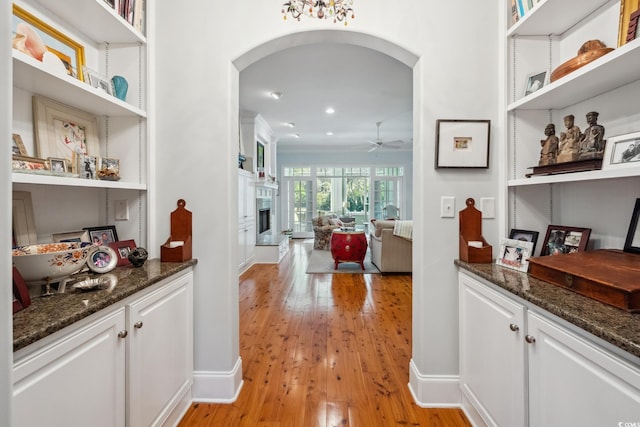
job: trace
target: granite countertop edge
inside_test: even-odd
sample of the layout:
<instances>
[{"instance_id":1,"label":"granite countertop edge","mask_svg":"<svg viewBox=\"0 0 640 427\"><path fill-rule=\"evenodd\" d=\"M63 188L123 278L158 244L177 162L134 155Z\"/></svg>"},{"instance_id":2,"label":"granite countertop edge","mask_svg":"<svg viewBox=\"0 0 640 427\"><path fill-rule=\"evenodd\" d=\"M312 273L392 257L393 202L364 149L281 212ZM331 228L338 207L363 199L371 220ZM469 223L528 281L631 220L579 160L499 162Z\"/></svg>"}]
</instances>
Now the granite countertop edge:
<instances>
[{"instance_id":1,"label":"granite countertop edge","mask_svg":"<svg viewBox=\"0 0 640 427\"><path fill-rule=\"evenodd\" d=\"M158 259L147 260L143 267L135 268L131 266L118 268L106 274L111 274L117 278L117 283L112 290L100 290L82 291L71 288L67 284L67 291L63 293L57 293L48 297L40 297L32 298L31 305L13 315L13 351L15 352L87 317L97 312L107 308L161 281L197 264L197 260L193 259L183 262L162 262Z\"/></svg>"},{"instance_id":2,"label":"granite countertop edge","mask_svg":"<svg viewBox=\"0 0 640 427\"><path fill-rule=\"evenodd\" d=\"M455 260L454 264L459 267L470 272L552 314L576 326L634 356L640 357L640 313L633 313L611 306L544 281L533 278L527 274L491 263L468 263L461 260Z\"/></svg>"}]
</instances>

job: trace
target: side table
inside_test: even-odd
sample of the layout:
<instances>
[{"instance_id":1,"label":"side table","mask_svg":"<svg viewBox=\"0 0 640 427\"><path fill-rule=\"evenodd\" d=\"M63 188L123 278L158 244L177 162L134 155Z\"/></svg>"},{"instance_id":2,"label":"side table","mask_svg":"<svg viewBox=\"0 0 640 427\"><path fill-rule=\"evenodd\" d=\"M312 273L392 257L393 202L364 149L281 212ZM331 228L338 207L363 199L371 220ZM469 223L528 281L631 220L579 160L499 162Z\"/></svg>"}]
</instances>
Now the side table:
<instances>
[{"instance_id":1,"label":"side table","mask_svg":"<svg viewBox=\"0 0 640 427\"><path fill-rule=\"evenodd\" d=\"M366 253L368 245L365 232L363 231L344 231L334 230L331 237L330 249L334 263L334 269L338 269L338 264L342 262L356 262L360 264L362 270L366 270L363 263Z\"/></svg>"}]
</instances>

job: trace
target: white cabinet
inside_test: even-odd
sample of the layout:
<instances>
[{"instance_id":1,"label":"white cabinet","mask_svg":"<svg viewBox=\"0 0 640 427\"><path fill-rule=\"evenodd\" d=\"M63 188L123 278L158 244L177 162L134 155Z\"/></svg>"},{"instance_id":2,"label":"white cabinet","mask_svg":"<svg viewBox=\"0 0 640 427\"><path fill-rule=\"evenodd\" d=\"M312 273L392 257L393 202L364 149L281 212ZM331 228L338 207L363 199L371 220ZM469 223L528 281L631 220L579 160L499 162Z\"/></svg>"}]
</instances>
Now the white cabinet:
<instances>
[{"instance_id":1,"label":"white cabinet","mask_svg":"<svg viewBox=\"0 0 640 427\"><path fill-rule=\"evenodd\" d=\"M461 271L459 275L460 299L460 382L462 393L471 407L464 408L477 425L498 426L523 426L538 427L571 425L592 426L617 425L621 422L637 422L640 405L640 366L630 364L595 342L561 324L539 308L526 306L505 293L500 292Z\"/></svg>"},{"instance_id":2,"label":"white cabinet","mask_svg":"<svg viewBox=\"0 0 640 427\"><path fill-rule=\"evenodd\" d=\"M115 224L121 239L135 239L138 245L149 248L147 230L149 151L147 107L151 102L147 94L147 73L150 68L147 52L147 37L115 13L104 0L72 0L61 2L54 0L17 0L16 5L84 47L85 65L108 81L115 75L124 76L128 83L128 93L124 101L90 85L76 78L52 71L41 62L17 50L13 49L13 132L20 135L30 156L38 156L38 149L31 106L33 95L40 95L97 117L99 146L97 152L88 152L91 156L118 159L120 180L112 181L48 175L12 173L13 190L32 192L38 242L50 242L54 233L77 230L89 225ZM115 221L115 200L128 202L129 220ZM153 2L146 2L146 17L152 16ZM51 206L55 206L55 215L51 215Z\"/></svg>"},{"instance_id":3,"label":"white cabinet","mask_svg":"<svg viewBox=\"0 0 640 427\"><path fill-rule=\"evenodd\" d=\"M460 274L459 296L460 330L460 385L464 395L485 421L487 425L502 426L519 426L525 418L525 349L522 343L525 326L524 317L525 310L523 306L491 290L465 275Z\"/></svg>"},{"instance_id":4,"label":"white cabinet","mask_svg":"<svg viewBox=\"0 0 640 427\"><path fill-rule=\"evenodd\" d=\"M557 137L566 130L562 119L568 115L575 115L575 123L583 132L587 126L586 113L593 111L599 112L598 123L605 127L605 138L639 131L640 111L637 101L640 91L640 73L636 70L640 59L640 38L617 48L620 2L603 0L547 0L539 2L516 24L505 30L505 69L508 77L505 83L507 101L504 106L506 117L505 139L508 143L501 163L508 199L505 214L509 228L537 230L543 235L549 224L592 228L591 248L622 248L640 179L640 168L607 168L608 159L604 159L603 169L594 171L525 177L538 164L545 126L554 123ZM598 39L615 50L524 97L527 75L546 70L548 76L560 65L578 55L578 50L586 41ZM617 206L613 212L607 206ZM591 203L596 196L598 204Z\"/></svg>"},{"instance_id":5,"label":"white cabinet","mask_svg":"<svg viewBox=\"0 0 640 427\"><path fill-rule=\"evenodd\" d=\"M60 331L54 336L45 338L43 343L37 342L22 350L14 362L14 386L13 413L14 425L27 427L43 425L60 426L122 426L141 427L167 425L175 425L190 403L193 367L192 272L188 270L148 288L135 295Z\"/></svg>"},{"instance_id":6,"label":"white cabinet","mask_svg":"<svg viewBox=\"0 0 640 427\"><path fill-rule=\"evenodd\" d=\"M126 337L122 337L125 329L125 313L123 307L77 330L72 331L44 348L14 362L13 377L13 423L13 427L52 426L104 426L114 427L124 425L125 415L125 355Z\"/></svg>"},{"instance_id":7,"label":"white cabinet","mask_svg":"<svg viewBox=\"0 0 640 427\"><path fill-rule=\"evenodd\" d=\"M239 216L238 221L239 230L238 231L239 269L241 272L251 266L255 255L256 233L256 190L255 181L253 173L239 169L238 176L238 212Z\"/></svg>"}]
</instances>

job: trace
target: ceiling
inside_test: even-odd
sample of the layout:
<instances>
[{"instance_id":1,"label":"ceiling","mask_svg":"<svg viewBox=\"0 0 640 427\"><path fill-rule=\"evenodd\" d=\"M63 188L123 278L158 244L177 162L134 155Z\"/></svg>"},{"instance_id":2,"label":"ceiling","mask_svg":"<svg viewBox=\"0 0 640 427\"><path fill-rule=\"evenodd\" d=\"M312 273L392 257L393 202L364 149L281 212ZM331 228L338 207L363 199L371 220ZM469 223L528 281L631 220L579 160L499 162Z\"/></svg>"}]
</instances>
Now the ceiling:
<instances>
[{"instance_id":1,"label":"ceiling","mask_svg":"<svg viewBox=\"0 0 640 427\"><path fill-rule=\"evenodd\" d=\"M252 64L240 73L240 111L259 114L268 122L274 133L279 151L305 151L335 146L347 151L368 151L375 146L367 141L377 141L376 123L380 122L380 138L384 143L375 151L412 150L412 69L391 57L371 49L353 45L334 43L322 43L294 47L279 51ZM280 92L282 96L278 101L271 96L271 92ZM324 111L331 106L336 112L330 115ZM293 128L287 123L295 123Z\"/></svg>"}]
</instances>

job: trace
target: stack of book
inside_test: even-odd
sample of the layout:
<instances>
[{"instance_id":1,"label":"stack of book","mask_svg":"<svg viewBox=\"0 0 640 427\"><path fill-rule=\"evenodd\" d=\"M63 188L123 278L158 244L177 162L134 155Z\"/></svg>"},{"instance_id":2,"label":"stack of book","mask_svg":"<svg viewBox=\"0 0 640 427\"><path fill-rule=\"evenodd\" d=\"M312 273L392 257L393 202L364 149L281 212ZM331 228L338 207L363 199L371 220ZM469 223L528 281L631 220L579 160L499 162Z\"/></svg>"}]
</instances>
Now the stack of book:
<instances>
[{"instance_id":1,"label":"stack of book","mask_svg":"<svg viewBox=\"0 0 640 427\"><path fill-rule=\"evenodd\" d=\"M144 0L105 0L105 2L111 6L116 12L120 16L135 28L135 29L144 34Z\"/></svg>"},{"instance_id":2,"label":"stack of book","mask_svg":"<svg viewBox=\"0 0 640 427\"><path fill-rule=\"evenodd\" d=\"M540 0L510 0L511 4L512 20L512 25L519 21L519 19L523 18L531 9L533 9L536 4L540 2Z\"/></svg>"}]
</instances>

